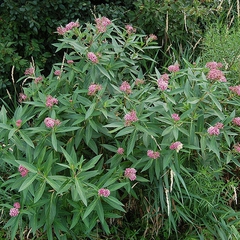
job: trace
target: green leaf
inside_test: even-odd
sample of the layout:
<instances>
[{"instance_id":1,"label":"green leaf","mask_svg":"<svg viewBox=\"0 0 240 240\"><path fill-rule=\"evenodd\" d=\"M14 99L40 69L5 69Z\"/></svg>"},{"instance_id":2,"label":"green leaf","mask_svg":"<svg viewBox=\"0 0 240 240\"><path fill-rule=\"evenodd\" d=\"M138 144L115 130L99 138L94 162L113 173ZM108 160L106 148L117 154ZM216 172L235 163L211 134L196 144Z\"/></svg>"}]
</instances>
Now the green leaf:
<instances>
[{"instance_id":1,"label":"green leaf","mask_svg":"<svg viewBox=\"0 0 240 240\"><path fill-rule=\"evenodd\" d=\"M124 136L125 135L129 134L133 132L135 128L131 126L130 126L128 127L127 127L119 131L115 136L116 137Z\"/></svg>"},{"instance_id":2,"label":"green leaf","mask_svg":"<svg viewBox=\"0 0 240 240\"><path fill-rule=\"evenodd\" d=\"M94 167L101 157L103 155L101 154L96 156L90 160L85 164L83 165L82 170L82 171L86 171Z\"/></svg>"},{"instance_id":3,"label":"green leaf","mask_svg":"<svg viewBox=\"0 0 240 240\"><path fill-rule=\"evenodd\" d=\"M95 208L97 204L100 199L99 198L95 198L89 205L86 209L86 211L85 211L83 216L82 219L84 220Z\"/></svg>"},{"instance_id":4,"label":"green leaf","mask_svg":"<svg viewBox=\"0 0 240 240\"><path fill-rule=\"evenodd\" d=\"M127 148L127 155L130 155L133 151L137 138L137 132L135 129L134 132L130 135L129 142Z\"/></svg>"},{"instance_id":5,"label":"green leaf","mask_svg":"<svg viewBox=\"0 0 240 240\"><path fill-rule=\"evenodd\" d=\"M87 119L91 116L95 109L96 103L92 103L88 110L87 111L85 115L85 121Z\"/></svg>"},{"instance_id":6,"label":"green leaf","mask_svg":"<svg viewBox=\"0 0 240 240\"><path fill-rule=\"evenodd\" d=\"M211 94L209 94L209 96L214 103L221 112L222 112L222 108L221 105L215 96Z\"/></svg>"},{"instance_id":7,"label":"green leaf","mask_svg":"<svg viewBox=\"0 0 240 240\"><path fill-rule=\"evenodd\" d=\"M114 146L107 144L101 144L101 146L112 152L116 153L117 152L117 148Z\"/></svg>"},{"instance_id":8,"label":"green leaf","mask_svg":"<svg viewBox=\"0 0 240 240\"><path fill-rule=\"evenodd\" d=\"M51 138L51 140L54 150L57 151L57 147L58 143L57 145L57 139L54 131L52 131Z\"/></svg>"},{"instance_id":9,"label":"green leaf","mask_svg":"<svg viewBox=\"0 0 240 240\"><path fill-rule=\"evenodd\" d=\"M77 192L79 195L79 196L83 202L86 207L87 205L87 200L85 195L85 191L81 182L76 176L75 179L75 184Z\"/></svg>"},{"instance_id":10,"label":"green leaf","mask_svg":"<svg viewBox=\"0 0 240 240\"><path fill-rule=\"evenodd\" d=\"M3 106L5 105L2 105L0 113L0 120L3 124L7 126L6 124L7 122L7 111L5 107ZM0 122L0 129L2 127Z\"/></svg>"},{"instance_id":11,"label":"green leaf","mask_svg":"<svg viewBox=\"0 0 240 240\"><path fill-rule=\"evenodd\" d=\"M79 221L81 215L81 211L79 210L75 210L78 212L74 212L73 217L71 223L70 229L74 228Z\"/></svg>"},{"instance_id":12,"label":"green leaf","mask_svg":"<svg viewBox=\"0 0 240 240\"><path fill-rule=\"evenodd\" d=\"M200 100L199 98L195 97L190 97L187 99L187 103L194 104L198 103Z\"/></svg>"},{"instance_id":13,"label":"green leaf","mask_svg":"<svg viewBox=\"0 0 240 240\"><path fill-rule=\"evenodd\" d=\"M60 185L50 177L54 177L52 176L48 176L46 179L47 183L57 192L59 191Z\"/></svg>"},{"instance_id":14,"label":"green leaf","mask_svg":"<svg viewBox=\"0 0 240 240\"><path fill-rule=\"evenodd\" d=\"M77 167L76 166L77 162L74 161L74 158L71 157L65 149L61 147L61 149L66 159L70 166L70 168L73 166Z\"/></svg>"},{"instance_id":15,"label":"green leaf","mask_svg":"<svg viewBox=\"0 0 240 240\"><path fill-rule=\"evenodd\" d=\"M0 128L10 130L12 129L12 127L6 124L2 123L0 123Z\"/></svg>"},{"instance_id":16,"label":"green leaf","mask_svg":"<svg viewBox=\"0 0 240 240\"><path fill-rule=\"evenodd\" d=\"M103 207L101 201L98 201L98 202L95 209L96 209L97 213L101 223L103 223L105 221L104 216L104 212Z\"/></svg>"},{"instance_id":17,"label":"green leaf","mask_svg":"<svg viewBox=\"0 0 240 240\"><path fill-rule=\"evenodd\" d=\"M34 197L34 203L38 202L38 201L42 196L46 187L46 181L45 181L41 183L39 188L38 188Z\"/></svg>"},{"instance_id":18,"label":"green leaf","mask_svg":"<svg viewBox=\"0 0 240 240\"><path fill-rule=\"evenodd\" d=\"M32 141L29 137L29 136L24 133L23 130L19 130L20 135L27 144L33 148L34 148L34 145Z\"/></svg>"},{"instance_id":19,"label":"green leaf","mask_svg":"<svg viewBox=\"0 0 240 240\"><path fill-rule=\"evenodd\" d=\"M110 196L106 197L102 197L103 200L115 209L119 210L123 212L125 212L125 211L122 206L124 206L124 204L119 201L119 200L114 197Z\"/></svg>"},{"instance_id":20,"label":"green leaf","mask_svg":"<svg viewBox=\"0 0 240 240\"><path fill-rule=\"evenodd\" d=\"M39 176L37 174L33 174L35 175L32 175L26 178L25 181L24 181L19 189L19 192L23 191L25 189L30 185L34 182L33 181Z\"/></svg>"},{"instance_id":21,"label":"green leaf","mask_svg":"<svg viewBox=\"0 0 240 240\"><path fill-rule=\"evenodd\" d=\"M100 65L97 64L96 66L100 72L104 75L110 80L111 80L111 78L109 74L105 68Z\"/></svg>"}]
</instances>

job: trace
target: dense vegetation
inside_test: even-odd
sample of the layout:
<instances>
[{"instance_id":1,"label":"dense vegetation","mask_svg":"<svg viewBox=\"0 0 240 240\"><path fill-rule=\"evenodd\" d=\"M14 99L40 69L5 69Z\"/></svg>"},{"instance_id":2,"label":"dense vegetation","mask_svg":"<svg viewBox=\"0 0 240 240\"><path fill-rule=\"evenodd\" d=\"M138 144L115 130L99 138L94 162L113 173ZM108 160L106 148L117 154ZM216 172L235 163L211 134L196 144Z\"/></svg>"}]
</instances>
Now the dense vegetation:
<instances>
[{"instance_id":1,"label":"dense vegetation","mask_svg":"<svg viewBox=\"0 0 240 240\"><path fill-rule=\"evenodd\" d=\"M1 2L0 31L1 90L0 129L0 187L1 227L0 238L5 239L206 239L240 239L239 184L240 125L239 44L238 1L194 1L154 0L120 1L67 1L63 0L47 1L5 1Z\"/></svg>"}]
</instances>

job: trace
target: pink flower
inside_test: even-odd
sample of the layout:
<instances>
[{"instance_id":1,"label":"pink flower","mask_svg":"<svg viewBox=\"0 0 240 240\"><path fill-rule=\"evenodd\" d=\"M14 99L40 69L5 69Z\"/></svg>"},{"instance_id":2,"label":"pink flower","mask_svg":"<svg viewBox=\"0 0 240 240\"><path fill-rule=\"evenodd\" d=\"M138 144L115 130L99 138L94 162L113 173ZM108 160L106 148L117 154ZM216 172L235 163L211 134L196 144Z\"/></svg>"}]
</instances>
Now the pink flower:
<instances>
[{"instance_id":1,"label":"pink flower","mask_svg":"<svg viewBox=\"0 0 240 240\"><path fill-rule=\"evenodd\" d=\"M240 152L240 143L238 143L234 145L235 152L236 150L239 154Z\"/></svg>"},{"instance_id":2,"label":"pink flower","mask_svg":"<svg viewBox=\"0 0 240 240\"><path fill-rule=\"evenodd\" d=\"M125 126L130 126L132 122L134 122L138 121L138 119L135 111L133 109L132 111L125 115L124 118L125 122Z\"/></svg>"},{"instance_id":3,"label":"pink flower","mask_svg":"<svg viewBox=\"0 0 240 240\"><path fill-rule=\"evenodd\" d=\"M218 63L213 61L214 62L210 62L206 63L206 67L210 69L215 69L222 68L223 67L222 63Z\"/></svg>"},{"instance_id":4,"label":"pink flower","mask_svg":"<svg viewBox=\"0 0 240 240\"><path fill-rule=\"evenodd\" d=\"M223 123L218 122L213 126L216 127L219 129L223 129L224 126Z\"/></svg>"},{"instance_id":5,"label":"pink flower","mask_svg":"<svg viewBox=\"0 0 240 240\"><path fill-rule=\"evenodd\" d=\"M54 74L57 76L60 76L61 74L61 70L55 70Z\"/></svg>"},{"instance_id":6,"label":"pink flower","mask_svg":"<svg viewBox=\"0 0 240 240\"><path fill-rule=\"evenodd\" d=\"M101 90L102 89L101 85L97 84L91 84L88 89L88 95L90 95L91 96L96 94L96 92Z\"/></svg>"},{"instance_id":7,"label":"pink flower","mask_svg":"<svg viewBox=\"0 0 240 240\"><path fill-rule=\"evenodd\" d=\"M34 69L32 66L31 68L27 68L24 73L26 75L33 75L34 73Z\"/></svg>"},{"instance_id":8,"label":"pink flower","mask_svg":"<svg viewBox=\"0 0 240 240\"><path fill-rule=\"evenodd\" d=\"M23 178L24 177L28 174L28 169L24 167L21 165L20 165L18 169L18 170Z\"/></svg>"},{"instance_id":9,"label":"pink flower","mask_svg":"<svg viewBox=\"0 0 240 240\"><path fill-rule=\"evenodd\" d=\"M63 26L57 28L57 31L59 35L63 35L67 32L71 30L71 29L75 27L79 27L80 26L78 22L72 22L68 23L65 27L61 27Z\"/></svg>"},{"instance_id":10,"label":"pink flower","mask_svg":"<svg viewBox=\"0 0 240 240\"><path fill-rule=\"evenodd\" d=\"M27 99L27 95L23 94L25 93L20 93L19 96L19 102L21 103Z\"/></svg>"},{"instance_id":11,"label":"pink flower","mask_svg":"<svg viewBox=\"0 0 240 240\"><path fill-rule=\"evenodd\" d=\"M120 147L117 149L117 153L121 155L125 154L124 153L124 149Z\"/></svg>"},{"instance_id":12,"label":"pink flower","mask_svg":"<svg viewBox=\"0 0 240 240\"><path fill-rule=\"evenodd\" d=\"M61 123L60 120L56 119L56 120L49 117L48 117L46 118L45 118L44 122L45 126L49 128L54 128L52 127L57 126Z\"/></svg>"},{"instance_id":13,"label":"pink flower","mask_svg":"<svg viewBox=\"0 0 240 240\"><path fill-rule=\"evenodd\" d=\"M17 208L11 208L9 214L11 217L15 217L19 215L19 209Z\"/></svg>"},{"instance_id":14,"label":"pink flower","mask_svg":"<svg viewBox=\"0 0 240 240\"><path fill-rule=\"evenodd\" d=\"M19 129L21 127L22 121L21 119L20 119L16 121L16 125Z\"/></svg>"},{"instance_id":15,"label":"pink flower","mask_svg":"<svg viewBox=\"0 0 240 240\"><path fill-rule=\"evenodd\" d=\"M136 86L144 84L144 80L138 78L135 80L135 84Z\"/></svg>"},{"instance_id":16,"label":"pink flower","mask_svg":"<svg viewBox=\"0 0 240 240\"><path fill-rule=\"evenodd\" d=\"M165 73L161 75L160 79L162 79L164 81L168 82L169 80L169 75L166 73Z\"/></svg>"},{"instance_id":17,"label":"pink flower","mask_svg":"<svg viewBox=\"0 0 240 240\"><path fill-rule=\"evenodd\" d=\"M121 84L120 89L120 90L128 94L132 93L131 92L131 87L129 83L125 81Z\"/></svg>"},{"instance_id":18,"label":"pink flower","mask_svg":"<svg viewBox=\"0 0 240 240\"><path fill-rule=\"evenodd\" d=\"M125 28L127 32L129 35L136 32L136 28L133 28L132 25L126 25Z\"/></svg>"},{"instance_id":19,"label":"pink flower","mask_svg":"<svg viewBox=\"0 0 240 240\"><path fill-rule=\"evenodd\" d=\"M167 89L168 87L168 82L163 80L161 77L159 80L158 78L157 85L158 83L158 88L163 91Z\"/></svg>"},{"instance_id":20,"label":"pink flower","mask_svg":"<svg viewBox=\"0 0 240 240\"><path fill-rule=\"evenodd\" d=\"M147 156L153 159L156 159L160 157L160 153L156 151L155 153L153 150L148 150L147 152Z\"/></svg>"},{"instance_id":21,"label":"pink flower","mask_svg":"<svg viewBox=\"0 0 240 240\"><path fill-rule=\"evenodd\" d=\"M54 104L58 104L58 100L50 95L48 97L47 95L46 102L46 106L51 108Z\"/></svg>"},{"instance_id":22,"label":"pink flower","mask_svg":"<svg viewBox=\"0 0 240 240\"><path fill-rule=\"evenodd\" d=\"M175 113L174 112L171 116L174 121L179 121L180 119L179 115Z\"/></svg>"},{"instance_id":23,"label":"pink flower","mask_svg":"<svg viewBox=\"0 0 240 240\"><path fill-rule=\"evenodd\" d=\"M240 117L237 117L232 120L233 124L238 125L236 126L240 126Z\"/></svg>"},{"instance_id":24,"label":"pink flower","mask_svg":"<svg viewBox=\"0 0 240 240\"><path fill-rule=\"evenodd\" d=\"M99 196L108 197L110 194L110 190L102 188L98 190L98 194Z\"/></svg>"},{"instance_id":25,"label":"pink flower","mask_svg":"<svg viewBox=\"0 0 240 240\"><path fill-rule=\"evenodd\" d=\"M137 173L136 169L132 168L126 168L125 171L124 175L126 175L124 176L128 178L132 181L134 181L136 178L136 171Z\"/></svg>"},{"instance_id":26,"label":"pink flower","mask_svg":"<svg viewBox=\"0 0 240 240\"><path fill-rule=\"evenodd\" d=\"M79 27L81 25L77 22L72 22L68 23L65 27L66 31L70 31L71 29L75 27Z\"/></svg>"},{"instance_id":27,"label":"pink flower","mask_svg":"<svg viewBox=\"0 0 240 240\"><path fill-rule=\"evenodd\" d=\"M219 135L220 133L220 132L219 128L215 126L210 126L212 127L209 127L207 131L209 134L210 135Z\"/></svg>"},{"instance_id":28,"label":"pink flower","mask_svg":"<svg viewBox=\"0 0 240 240\"><path fill-rule=\"evenodd\" d=\"M64 35L66 31L67 30L63 27L57 27L57 33L60 35Z\"/></svg>"},{"instance_id":29,"label":"pink flower","mask_svg":"<svg viewBox=\"0 0 240 240\"><path fill-rule=\"evenodd\" d=\"M14 208L20 209L20 207L21 207L19 202L15 202L13 206L14 206Z\"/></svg>"},{"instance_id":30,"label":"pink flower","mask_svg":"<svg viewBox=\"0 0 240 240\"><path fill-rule=\"evenodd\" d=\"M180 70L179 65L180 64L173 64L175 65L171 65L168 67L168 71L171 72L178 72Z\"/></svg>"},{"instance_id":31,"label":"pink flower","mask_svg":"<svg viewBox=\"0 0 240 240\"><path fill-rule=\"evenodd\" d=\"M157 36L153 34L151 34L150 33L149 38L151 41L157 40Z\"/></svg>"},{"instance_id":32,"label":"pink flower","mask_svg":"<svg viewBox=\"0 0 240 240\"><path fill-rule=\"evenodd\" d=\"M172 150L176 150L176 152L177 152L181 151L179 150L183 148L183 144L181 142L177 141L177 142L172 143L169 148Z\"/></svg>"},{"instance_id":33,"label":"pink flower","mask_svg":"<svg viewBox=\"0 0 240 240\"><path fill-rule=\"evenodd\" d=\"M40 76L35 78L35 82L36 84L42 81L44 79L42 78L44 77Z\"/></svg>"},{"instance_id":34,"label":"pink flower","mask_svg":"<svg viewBox=\"0 0 240 240\"><path fill-rule=\"evenodd\" d=\"M229 89L233 92L237 94L239 97L240 95L240 85L236 86L230 86Z\"/></svg>"},{"instance_id":35,"label":"pink flower","mask_svg":"<svg viewBox=\"0 0 240 240\"><path fill-rule=\"evenodd\" d=\"M75 62L72 60L67 60L68 65L69 64L73 64Z\"/></svg>"},{"instance_id":36,"label":"pink flower","mask_svg":"<svg viewBox=\"0 0 240 240\"><path fill-rule=\"evenodd\" d=\"M96 55L92 52L88 52L87 56L89 60L93 62L94 63L98 63L98 59Z\"/></svg>"},{"instance_id":37,"label":"pink flower","mask_svg":"<svg viewBox=\"0 0 240 240\"><path fill-rule=\"evenodd\" d=\"M96 24L96 27L98 31L98 32L102 33L107 31L106 30L107 26L111 24L111 22L108 18L104 17L100 18L96 18L95 20Z\"/></svg>"},{"instance_id":38,"label":"pink flower","mask_svg":"<svg viewBox=\"0 0 240 240\"><path fill-rule=\"evenodd\" d=\"M210 69L210 70L207 75L207 79L215 81L213 80L216 80L222 82L226 82L226 79L223 72L221 70L215 69Z\"/></svg>"}]
</instances>

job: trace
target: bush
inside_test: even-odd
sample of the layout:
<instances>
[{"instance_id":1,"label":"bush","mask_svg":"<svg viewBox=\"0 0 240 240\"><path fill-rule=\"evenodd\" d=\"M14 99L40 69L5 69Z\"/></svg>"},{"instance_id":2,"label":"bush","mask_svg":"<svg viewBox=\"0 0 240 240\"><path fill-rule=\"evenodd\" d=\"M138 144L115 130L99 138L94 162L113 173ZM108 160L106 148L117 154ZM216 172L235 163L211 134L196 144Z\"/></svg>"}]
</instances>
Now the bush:
<instances>
[{"instance_id":1,"label":"bush","mask_svg":"<svg viewBox=\"0 0 240 240\"><path fill-rule=\"evenodd\" d=\"M46 232L48 239L59 239L91 237L101 238L104 234L113 234L115 225L120 226L124 219L137 225L139 236L182 239L183 234L202 237L218 237L219 239L238 238L239 213L232 208L237 199L236 193L237 179L234 172L239 166L239 111L234 109L239 103L239 86L229 87L220 68L222 64L210 63L205 68L185 62L189 66L182 70L176 62L162 73L155 67L155 73L145 72L140 63L155 63L144 51L159 50L154 41L155 37L135 33L135 29L130 26L123 29L104 17L96 19L96 24L79 25L77 21L58 28L58 32L64 36L59 43L54 44L58 51L65 51L62 63L56 63L47 77L42 77L39 68L33 66L25 71L26 76L22 77L23 91L19 96L20 106L16 108L13 117L9 117L5 107L0 108L1 159L15 170L2 182L1 189L12 195L12 199L6 198L2 205L6 222L9 209L11 217L5 225L5 229L9 229L12 239L18 234L21 240L25 232L34 237L41 232ZM145 228L139 227L138 218L143 218ZM122 235L118 232L118 239Z\"/></svg>"},{"instance_id":2,"label":"bush","mask_svg":"<svg viewBox=\"0 0 240 240\"><path fill-rule=\"evenodd\" d=\"M233 27L229 29L225 26L219 25L213 25L206 33L203 40L202 45L203 50L202 51L202 60L207 62L208 61L212 61L213 59L216 61L223 62L225 66L225 71L228 71L227 75L228 79L233 83L231 84L237 84L240 76L239 68L240 64L240 59L239 61L240 53L240 48L238 42L240 35L239 27L237 26Z\"/></svg>"}]
</instances>

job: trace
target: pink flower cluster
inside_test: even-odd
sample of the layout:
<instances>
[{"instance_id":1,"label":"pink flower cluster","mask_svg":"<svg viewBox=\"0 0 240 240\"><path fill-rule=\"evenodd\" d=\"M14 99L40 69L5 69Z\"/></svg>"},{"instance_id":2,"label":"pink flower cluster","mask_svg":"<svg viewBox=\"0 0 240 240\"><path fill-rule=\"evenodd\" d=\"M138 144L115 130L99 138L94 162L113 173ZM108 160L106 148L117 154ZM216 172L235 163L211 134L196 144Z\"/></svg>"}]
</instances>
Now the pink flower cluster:
<instances>
[{"instance_id":1,"label":"pink flower cluster","mask_svg":"<svg viewBox=\"0 0 240 240\"><path fill-rule=\"evenodd\" d=\"M155 153L153 150L148 150L147 152L147 156L153 159L156 159L160 157L160 153L156 151Z\"/></svg>"},{"instance_id":2,"label":"pink flower cluster","mask_svg":"<svg viewBox=\"0 0 240 240\"><path fill-rule=\"evenodd\" d=\"M35 78L35 83L37 84L43 80L43 77L41 76Z\"/></svg>"},{"instance_id":3,"label":"pink flower cluster","mask_svg":"<svg viewBox=\"0 0 240 240\"><path fill-rule=\"evenodd\" d=\"M135 84L136 86L144 84L144 80L138 78L135 80Z\"/></svg>"},{"instance_id":4,"label":"pink flower cluster","mask_svg":"<svg viewBox=\"0 0 240 240\"><path fill-rule=\"evenodd\" d=\"M98 59L96 55L92 52L88 52L87 56L90 61L94 63L98 63Z\"/></svg>"},{"instance_id":5,"label":"pink flower cluster","mask_svg":"<svg viewBox=\"0 0 240 240\"><path fill-rule=\"evenodd\" d=\"M67 60L68 65L69 64L73 64L75 62L72 60Z\"/></svg>"},{"instance_id":6,"label":"pink flower cluster","mask_svg":"<svg viewBox=\"0 0 240 240\"><path fill-rule=\"evenodd\" d=\"M117 149L117 153L121 155L125 154L124 153L124 149L120 147Z\"/></svg>"},{"instance_id":7,"label":"pink flower cluster","mask_svg":"<svg viewBox=\"0 0 240 240\"><path fill-rule=\"evenodd\" d=\"M233 124L238 125L236 126L240 126L240 117L237 117L232 120Z\"/></svg>"},{"instance_id":8,"label":"pink flower cluster","mask_svg":"<svg viewBox=\"0 0 240 240\"><path fill-rule=\"evenodd\" d=\"M102 188L98 190L98 194L99 196L108 197L110 194L110 190L103 188Z\"/></svg>"},{"instance_id":9,"label":"pink flower cluster","mask_svg":"<svg viewBox=\"0 0 240 240\"><path fill-rule=\"evenodd\" d=\"M239 97L240 95L240 85L236 85L238 86L230 86L229 89L233 92L237 94Z\"/></svg>"},{"instance_id":10,"label":"pink flower cluster","mask_svg":"<svg viewBox=\"0 0 240 240\"><path fill-rule=\"evenodd\" d=\"M136 171L137 173L136 169L132 168L126 168L125 171L124 175L126 176L124 177L131 179L129 180L134 181L136 178Z\"/></svg>"},{"instance_id":11,"label":"pink flower cluster","mask_svg":"<svg viewBox=\"0 0 240 240\"><path fill-rule=\"evenodd\" d=\"M223 72L220 70L218 69L223 67L222 63L212 62L208 62L206 65L206 67L210 69L210 70L207 75L207 79L215 81L213 80L216 80L221 82L225 82L227 81L225 77Z\"/></svg>"},{"instance_id":12,"label":"pink flower cluster","mask_svg":"<svg viewBox=\"0 0 240 240\"><path fill-rule=\"evenodd\" d=\"M61 70L55 70L54 75L59 76L61 75Z\"/></svg>"},{"instance_id":13,"label":"pink flower cluster","mask_svg":"<svg viewBox=\"0 0 240 240\"><path fill-rule=\"evenodd\" d=\"M130 26L129 24L125 26L125 28L127 32L129 35L136 32L136 28L133 28L131 24Z\"/></svg>"},{"instance_id":14,"label":"pink flower cluster","mask_svg":"<svg viewBox=\"0 0 240 240\"><path fill-rule=\"evenodd\" d=\"M135 111L133 109L131 112L127 113L124 117L125 122L125 126L130 126L132 122L134 122L138 121L138 119Z\"/></svg>"},{"instance_id":15,"label":"pink flower cluster","mask_svg":"<svg viewBox=\"0 0 240 240\"><path fill-rule=\"evenodd\" d=\"M178 152L183 148L183 144L179 141L172 143L169 148L172 150L176 150L176 152Z\"/></svg>"},{"instance_id":16,"label":"pink flower cluster","mask_svg":"<svg viewBox=\"0 0 240 240\"><path fill-rule=\"evenodd\" d=\"M181 69L180 68L179 64L173 64L175 65L171 65L168 67L168 71L171 72L177 72Z\"/></svg>"},{"instance_id":17,"label":"pink flower cluster","mask_svg":"<svg viewBox=\"0 0 240 240\"><path fill-rule=\"evenodd\" d=\"M20 128L22 124L22 120L20 119L16 121L16 125L19 129Z\"/></svg>"},{"instance_id":18,"label":"pink flower cluster","mask_svg":"<svg viewBox=\"0 0 240 240\"><path fill-rule=\"evenodd\" d=\"M220 129L223 129L224 125L221 123L219 122L217 123L213 126L209 127L207 131L209 134L210 135L219 135L220 133Z\"/></svg>"},{"instance_id":19,"label":"pink flower cluster","mask_svg":"<svg viewBox=\"0 0 240 240\"><path fill-rule=\"evenodd\" d=\"M210 70L207 75L207 79L211 80L215 81L214 80L222 82L227 82L226 78L225 78L224 74L221 70L215 69L210 69Z\"/></svg>"},{"instance_id":20,"label":"pink flower cluster","mask_svg":"<svg viewBox=\"0 0 240 240\"><path fill-rule=\"evenodd\" d=\"M12 217L18 216L20 207L20 203L19 202L15 202L13 206L15 207L13 208L11 208L9 212L9 215Z\"/></svg>"},{"instance_id":21,"label":"pink flower cluster","mask_svg":"<svg viewBox=\"0 0 240 240\"><path fill-rule=\"evenodd\" d=\"M102 89L101 85L97 84L91 84L88 89L88 95L90 95L91 96L96 94L96 92L101 90Z\"/></svg>"},{"instance_id":22,"label":"pink flower cluster","mask_svg":"<svg viewBox=\"0 0 240 240\"><path fill-rule=\"evenodd\" d=\"M179 115L177 113L173 113L171 116L174 121L179 121L180 119Z\"/></svg>"},{"instance_id":23,"label":"pink flower cluster","mask_svg":"<svg viewBox=\"0 0 240 240\"><path fill-rule=\"evenodd\" d=\"M106 30L107 26L111 24L111 20L110 20L106 17L100 17L102 18L97 18L95 19L96 25L96 29L97 27L98 32L102 33L106 32Z\"/></svg>"},{"instance_id":24,"label":"pink flower cluster","mask_svg":"<svg viewBox=\"0 0 240 240\"><path fill-rule=\"evenodd\" d=\"M238 143L234 145L235 152L236 150L239 154L240 152L240 143Z\"/></svg>"},{"instance_id":25,"label":"pink flower cluster","mask_svg":"<svg viewBox=\"0 0 240 240\"><path fill-rule=\"evenodd\" d=\"M218 63L213 61L214 62L210 62L206 63L206 67L210 69L218 69L223 67L222 63Z\"/></svg>"},{"instance_id":26,"label":"pink flower cluster","mask_svg":"<svg viewBox=\"0 0 240 240\"><path fill-rule=\"evenodd\" d=\"M19 102L21 103L27 99L27 95L26 95L23 93L19 93Z\"/></svg>"},{"instance_id":27,"label":"pink flower cluster","mask_svg":"<svg viewBox=\"0 0 240 240\"><path fill-rule=\"evenodd\" d=\"M34 74L34 70L35 71L33 67L29 67L31 68L27 68L24 73L26 75L30 75L30 76Z\"/></svg>"},{"instance_id":28,"label":"pink flower cluster","mask_svg":"<svg viewBox=\"0 0 240 240\"><path fill-rule=\"evenodd\" d=\"M21 165L20 165L18 169L18 170L23 178L24 177L29 173L27 172L29 172L27 168L26 168Z\"/></svg>"},{"instance_id":29,"label":"pink flower cluster","mask_svg":"<svg viewBox=\"0 0 240 240\"><path fill-rule=\"evenodd\" d=\"M61 27L63 26L57 28L57 31L59 35L63 35L67 32L71 30L71 29L75 27L79 27L80 26L78 22L72 22L68 23L65 27Z\"/></svg>"},{"instance_id":30,"label":"pink flower cluster","mask_svg":"<svg viewBox=\"0 0 240 240\"><path fill-rule=\"evenodd\" d=\"M156 41L157 40L157 36L153 34L150 34L149 37L150 41L154 41L155 40Z\"/></svg>"},{"instance_id":31,"label":"pink flower cluster","mask_svg":"<svg viewBox=\"0 0 240 240\"><path fill-rule=\"evenodd\" d=\"M125 81L121 84L120 89L120 90L128 94L129 94L133 91L131 91L131 87L129 83Z\"/></svg>"},{"instance_id":32,"label":"pink flower cluster","mask_svg":"<svg viewBox=\"0 0 240 240\"><path fill-rule=\"evenodd\" d=\"M168 88L168 84L169 78L168 74L164 73L166 74L164 74L160 77L161 78L157 80L158 88L163 91L167 89Z\"/></svg>"},{"instance_id":33,"label":"pink flower cluster","mask_svg":"<svg viewBox=\"0 0 240 240\"><path fill-rule=\"evenodd\" d=\"M56 119L56 120L49 117L47 117L46 119L45 117L44 123L46 127L51 128L52 128L59 125L61 123L60 120Z\"/></svg>"},{"instance_id":34,"label":"pink flower cluster","mask_svg":"<svg viewBox=\"0 0 240 240\"><path fill-rule=\"evenodd\" d=\"M46 102L46 106L51 108L54 104L58 104L58 100L50 95L48 97L47 95Z\"/></svg>"}]
</instances>

